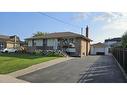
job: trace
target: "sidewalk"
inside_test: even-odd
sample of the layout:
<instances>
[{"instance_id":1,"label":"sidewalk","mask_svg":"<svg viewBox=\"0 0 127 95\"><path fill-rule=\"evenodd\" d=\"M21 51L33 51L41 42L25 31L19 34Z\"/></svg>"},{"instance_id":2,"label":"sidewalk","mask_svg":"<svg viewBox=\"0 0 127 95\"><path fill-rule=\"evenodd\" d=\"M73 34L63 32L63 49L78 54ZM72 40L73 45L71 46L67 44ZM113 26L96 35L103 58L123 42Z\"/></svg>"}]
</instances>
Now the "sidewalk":
<instances>
[{"instance_id":1,"label":"sidewalk","mask_svg":"<svg viewBox=\"0 0 127 95\"><path fill-rule=\"evenodd\" d=\"M23 80L17 79L11 76L5 75L0 75L0 83L30 83L28 82L27 82Z\"/></svg>"},{"instance_id":2,"label":"sidewalk","mask_svg":"<svg viewBox=\"0 0 127 95\"><path fill-rule=\"evenodd\" d=\"M50 61L45 62L35 65L33 65L27 68L21 70L15 71L17 72L13 72L7 75L10 75L8 76L16 77L24 75L38 70L41 69L54 65L68 60L73 59L73 57L66 57L62 58L58 58Z\"/></svg>"}]
</instances>

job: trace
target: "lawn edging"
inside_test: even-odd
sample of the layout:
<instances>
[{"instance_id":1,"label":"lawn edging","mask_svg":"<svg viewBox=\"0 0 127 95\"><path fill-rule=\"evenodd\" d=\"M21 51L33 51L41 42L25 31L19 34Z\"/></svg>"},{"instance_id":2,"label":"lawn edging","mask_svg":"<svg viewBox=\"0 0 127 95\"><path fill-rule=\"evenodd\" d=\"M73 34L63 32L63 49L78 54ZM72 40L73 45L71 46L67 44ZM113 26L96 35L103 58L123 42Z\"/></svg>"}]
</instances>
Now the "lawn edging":
<instances>
[{"instance_id":1,"label":"lawn edging","mask_svg":"<svg viewBox=\"0 0 127 95\"><path fill-rule=\"evenodd\" d=\"M127 80L127 75L124 70L116 59L112 54L111 55L114 59L115 60L117 65L120 69L122 73L126 80Z\"/></svg>"},{"instance_id":2,"label":"lawn edging","mask_svg":"<svg viewBox=\"0 0 127 95\"><path fill-rule=\"evenodd\" d=\"M34 65L31 66L27 68L16 71L8 74L9 75L14 77L18 77L32 72L45 68L46 68L53 65L63 62L74 58L72 57L59 57L61 58L57 58L49 61L44 62Z\"/></svg>"}]
</instances>

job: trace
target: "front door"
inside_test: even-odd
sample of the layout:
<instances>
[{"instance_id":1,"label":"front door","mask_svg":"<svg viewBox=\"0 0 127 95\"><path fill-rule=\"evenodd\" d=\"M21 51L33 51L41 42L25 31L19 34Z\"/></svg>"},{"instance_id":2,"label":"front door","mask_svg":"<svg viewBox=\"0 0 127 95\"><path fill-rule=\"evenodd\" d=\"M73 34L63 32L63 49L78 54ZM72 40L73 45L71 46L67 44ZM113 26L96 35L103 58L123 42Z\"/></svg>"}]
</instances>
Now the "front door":
<instances>
[{"instance_id":1,"label":"front door","mask_svg":"<svg viewBox=\"0 0 127 95\"><path fill-rule=\"evenodd\" d=\"M47 39L43 39L43 44L44 50L46 50L47 44Z\"/></svg>"}]
</instances>

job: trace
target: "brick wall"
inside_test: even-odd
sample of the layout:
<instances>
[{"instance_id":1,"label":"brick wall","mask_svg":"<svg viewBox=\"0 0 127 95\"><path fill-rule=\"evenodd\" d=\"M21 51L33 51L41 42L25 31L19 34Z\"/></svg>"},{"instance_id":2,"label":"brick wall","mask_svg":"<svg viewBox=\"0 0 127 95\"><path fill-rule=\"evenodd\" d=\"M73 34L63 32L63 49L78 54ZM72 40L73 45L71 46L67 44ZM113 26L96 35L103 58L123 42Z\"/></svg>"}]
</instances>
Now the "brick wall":
<instances>
[{"instance_id":1,"label":"brick wall","mask_svg":"<svg viewBox=\"0 0 127 95\"><path fill-rule=\"evenodd\" d=\"M81 51L80 54L81 56L85 56L89 55L90 49L90 42L85 40L81 39L81 49L80 47Z\"/></svg>"},{"instance_id":2,"label":"brick wall","mask_svg":"<svg viewBox=\"0 0 127 95\"><path fill-rule=\"evenodd\" d=\"M81 40L81 54L79 55L84 56L86 56L87 51L86 53L87 50L86 49L86 44L87 44L85 40Z\"/></svg>"},{"instance_id":3,"label":"brick wall","mask_svg":"<svg viewBox=\"0 0 127 95\"><path fill-rule=\"evenodd\" d=\"M80 50L81 46L81 39L80 38L76 38L75 41L75 45L76 51L75 55L78 56L80 56L81 52L81 48Z\"/></svg>"}]
</instances>

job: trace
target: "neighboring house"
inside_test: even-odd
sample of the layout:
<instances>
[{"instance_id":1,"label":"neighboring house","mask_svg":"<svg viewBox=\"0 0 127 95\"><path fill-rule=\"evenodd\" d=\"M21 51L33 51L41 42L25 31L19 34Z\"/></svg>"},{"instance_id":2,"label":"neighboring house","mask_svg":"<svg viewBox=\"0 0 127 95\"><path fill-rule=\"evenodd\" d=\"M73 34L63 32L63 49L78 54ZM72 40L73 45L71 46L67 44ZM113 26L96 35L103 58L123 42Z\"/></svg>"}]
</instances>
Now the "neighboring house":
<instances>
[{"instance_id":1,"label":"neighboring house","mask_svg":"<svg viewBox=\"0 0 127 95\"><path fill-rule=\"evenodd\" d=\"M16 48L20 47L20 41L19 37L15 35L13 36L0 35L0 50L6 48Z\"/></svg>"},{"instance_id":2,"label":"neighboring house","mask_svg":"<svg viewBox=\"0 0 127 95\"><path fill-rule=\"evenodd\" d=\"M107 39L106 38L105 43L108 47L108 49L109 53L110 53L112 49L110 48L117 47L121 47L121 39L123 38L119 37L116 37L118 38Z\"/></svg>"},{"instance_id":3,"label":"neighboring house","mask_svg":"<svg viewBox=\"0 0 127 95\"><path fill-rule=\"evenodd\" d=\"M108 51L108 46L106 44L99 42L100 43L92 44L91 46L91 50L90 54L93 55L108 55L109 54Z\"/></svg>"},{"instance_id":4,"label":"neighboring house","mask_svg":"<svg viewBox=\"0 0 127 95\"><path fill-rule=\"evenodd\" d=\"M119 46L121 43L121 37L116 38L108 39L105 40L105 44L108 45L109 49L110 47Z\"/></svg>"},{"instance_id":5,"label":"neighboring house","mask_svg":"<svg viewBox=\"0 0 127 95\"><path fill-rule=\"evenodd\" d=\"M110 53L110 48L120 46L121 44L121 39L119 36L118 38L106 39L104 43L101 43L101 42L91 45L91 53L90 54L96 55L100 54L107 55Z\"/></svg>"},{"instance_id":6,"label":"neighboring house","mask_svg":"<svg viewBox=\"0 0 127 95\"><path fill-rule=\"evenodd\" d=\"M75 33L69 32L62 32L52 33L46 34L43 36L33 37L25 39L27 41L28 45L28 47L29 51L40 50L60 50L67 53L68 54L72 56L84 56L89 54L90 48L90 41L91 41L88 37L88 26L86 29L86 36Z\"/></svg>"}]
</instances>

